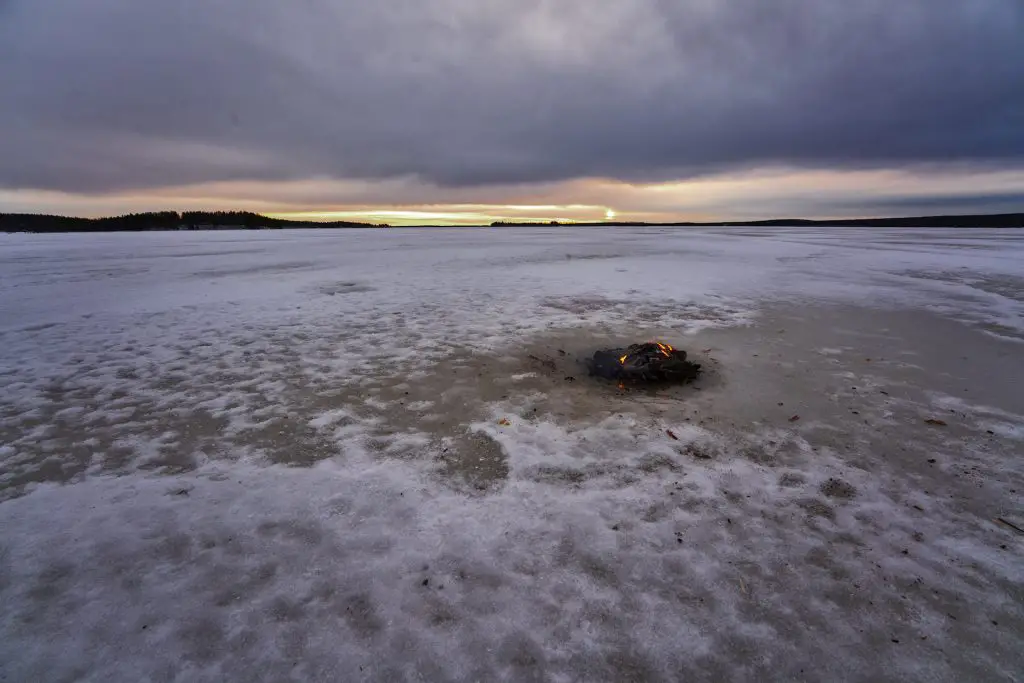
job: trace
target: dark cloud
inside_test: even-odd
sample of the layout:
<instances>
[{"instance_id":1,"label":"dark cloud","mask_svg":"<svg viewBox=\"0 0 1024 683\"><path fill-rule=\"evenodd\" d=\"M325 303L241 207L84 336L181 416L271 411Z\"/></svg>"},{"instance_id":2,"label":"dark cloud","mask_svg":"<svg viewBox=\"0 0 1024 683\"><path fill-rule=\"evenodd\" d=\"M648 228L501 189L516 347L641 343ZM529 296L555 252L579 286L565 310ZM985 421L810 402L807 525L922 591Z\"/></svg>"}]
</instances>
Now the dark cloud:
<instances>
[{"instance_id":1,"label":"dark cloud","mask_svg":"<svg viewBox=\"0 0 1024 683\"><path fill-rule=\"evenodd\" d=\"M1024 167L1024 4L1017 0L859 0L852 2L733 0L391 0L180 0L160 3L131 0L0 0L0 187L95 192L234 179L278 180L314 177L374 179L415 176L429 183L454 186L545 181L587 176L649 181L773 163L825 168L892 167L953 162Z\"/></svg>"},{"instance_id":2,"label":"dark cloud","mask_svg":"<svg viewBox=\"0 0 1024 683\"><path fill-rule=\"evenodd\" d=\"M836 200L821 203L819 208L831 212L884 216L946 213L950 214L999 212L1016 213L1024 211L1024 192L983 193L940 196L923 196L919 194L911 194L894 197L866 197L858 201Z\"/></svg>"}]
</instances>

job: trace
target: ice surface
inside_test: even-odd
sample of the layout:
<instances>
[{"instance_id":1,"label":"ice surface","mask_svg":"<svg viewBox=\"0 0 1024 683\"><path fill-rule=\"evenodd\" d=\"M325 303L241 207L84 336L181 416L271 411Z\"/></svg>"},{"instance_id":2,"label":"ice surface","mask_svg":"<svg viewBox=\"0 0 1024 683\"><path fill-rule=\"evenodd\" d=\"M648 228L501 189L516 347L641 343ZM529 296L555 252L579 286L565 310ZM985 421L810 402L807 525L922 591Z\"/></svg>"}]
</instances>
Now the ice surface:
<instances>
[{"instance_id":1,"label":"ice surface","mask_svg":"<svg viewBox=\"0 0 1024 683\"><path fill-rule=\"evenodd\" d=\"M713 230L536 228L0 236L0 677L9 680L674 680L1013 679L1024 665L1021 540L991 520L1019 518L1024 410L1012 388L1024 338L1024 232L982 230ZM693 352L712 370L702 387L672 395L624 394L573 375L571 358L610 344L659 336ZM961 352L980 365L968 372L942 363ZM941 414L946 429L923 423Z\"/></svg>"}]
</instances>

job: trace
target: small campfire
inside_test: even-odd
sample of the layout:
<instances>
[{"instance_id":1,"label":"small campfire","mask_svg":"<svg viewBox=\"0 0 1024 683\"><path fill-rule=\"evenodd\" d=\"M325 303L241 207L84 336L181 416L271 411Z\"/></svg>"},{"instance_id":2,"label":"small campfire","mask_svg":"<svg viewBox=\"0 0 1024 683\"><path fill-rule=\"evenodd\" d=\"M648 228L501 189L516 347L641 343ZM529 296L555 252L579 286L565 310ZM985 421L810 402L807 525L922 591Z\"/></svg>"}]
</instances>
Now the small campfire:
<instances>
[{"instance_id":1,"label":"small campfire","mask_svg":"<svg viewBox=\"0 0 1024 683\"><path fill-rule=\"evenodd\" d=\"M635 344L623 349L610 349L597 351L587 365L591 375L619 382L661 384L690 382L697 378L701 370L701 366L687 360L687 353L662 342L651 342L640 344Z\"/></svg>"}]
</instances>

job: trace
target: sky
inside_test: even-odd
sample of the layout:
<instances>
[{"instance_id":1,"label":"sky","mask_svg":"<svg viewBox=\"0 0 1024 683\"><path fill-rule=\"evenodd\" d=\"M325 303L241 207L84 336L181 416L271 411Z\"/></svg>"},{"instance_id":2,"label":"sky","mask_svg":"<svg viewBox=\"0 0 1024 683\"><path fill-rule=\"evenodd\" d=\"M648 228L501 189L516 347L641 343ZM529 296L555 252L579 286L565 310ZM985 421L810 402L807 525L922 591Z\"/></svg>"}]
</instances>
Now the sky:
<instances>
[{"instance_id":1,"label":"sky","mask_svg":"<svg viewBox=\"0 0 1024 683\"><path fill-rule=\"evenodd\" d=\"M241 209L312 219L354 219L393 223L476 223L497 220L686 220L876 216L1024 211L1024 2L1017 0L389 0L177 0L168 3L126 0L0 0L0 211L98 216L148 210Z\"/></svg>"}]
</instances>

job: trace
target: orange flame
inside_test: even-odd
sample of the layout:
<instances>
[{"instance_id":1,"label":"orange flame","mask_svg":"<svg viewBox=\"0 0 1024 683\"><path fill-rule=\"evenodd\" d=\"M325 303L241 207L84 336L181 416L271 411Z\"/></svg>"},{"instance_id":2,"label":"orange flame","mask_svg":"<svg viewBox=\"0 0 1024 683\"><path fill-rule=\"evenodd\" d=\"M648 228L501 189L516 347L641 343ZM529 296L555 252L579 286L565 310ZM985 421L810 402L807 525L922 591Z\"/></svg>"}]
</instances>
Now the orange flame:
<instances>
[{"instance_id":1,"label":"orange flame","mask_svg":"<svg viewBox=\"0 0 1024 683\"><path fill-rule=\"evenodd\" d=\"M623 355L619 360L620 364L625 364L625 362L628 357L628 355Z\"/></svg>"},{"instance_id":2,"label":"orange flame","mask_svg":"<svg viewBox=\"0 0 1024 683\"><path fill-rule=\"evenodd\" d=\"M664 356L670 357L674 349L671 345L665 344L659 342L655 342L661 351Z\"/></svg>"}]
</instances>

